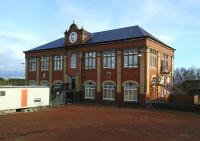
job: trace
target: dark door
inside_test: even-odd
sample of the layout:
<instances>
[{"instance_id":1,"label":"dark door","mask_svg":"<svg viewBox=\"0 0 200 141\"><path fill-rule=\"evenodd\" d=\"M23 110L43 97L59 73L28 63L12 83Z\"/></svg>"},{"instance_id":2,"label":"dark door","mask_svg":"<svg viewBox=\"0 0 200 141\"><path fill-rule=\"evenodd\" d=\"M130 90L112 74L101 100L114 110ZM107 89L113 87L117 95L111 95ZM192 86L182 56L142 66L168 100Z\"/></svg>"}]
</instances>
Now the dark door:
<instances>
[{"instance_id":1,"label":"dark door","mask_svg":"<svg viewBox=\"0 0 200 141\"><path fill-rule=\"evenodd\" d=\"M75 78L73 76L71 79L72 90L75 90Z\"/></svg>"}]
</instances>

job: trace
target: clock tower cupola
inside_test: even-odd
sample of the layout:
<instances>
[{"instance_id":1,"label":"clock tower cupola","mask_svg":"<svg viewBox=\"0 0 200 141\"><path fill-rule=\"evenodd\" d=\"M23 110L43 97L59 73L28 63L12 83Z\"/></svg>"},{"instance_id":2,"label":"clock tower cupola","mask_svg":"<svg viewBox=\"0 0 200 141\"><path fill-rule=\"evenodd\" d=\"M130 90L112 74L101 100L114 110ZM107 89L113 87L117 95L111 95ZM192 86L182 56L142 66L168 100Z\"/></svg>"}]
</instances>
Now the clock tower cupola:
<instances>
[{"instance_id":1,"label":"clock tower cupola","mask_svg":"<svg viewBox=\"0 0 200 141\"><path fill-rule=\"evenodd\" d=\"M83 29L83 26L82 28L78 28L78 27L73 21L73 25L72 23L68 31L65 32L65 46L71 46L75 45L84 44L90 39L92 34Z\"/></svg>"}]
</instances>

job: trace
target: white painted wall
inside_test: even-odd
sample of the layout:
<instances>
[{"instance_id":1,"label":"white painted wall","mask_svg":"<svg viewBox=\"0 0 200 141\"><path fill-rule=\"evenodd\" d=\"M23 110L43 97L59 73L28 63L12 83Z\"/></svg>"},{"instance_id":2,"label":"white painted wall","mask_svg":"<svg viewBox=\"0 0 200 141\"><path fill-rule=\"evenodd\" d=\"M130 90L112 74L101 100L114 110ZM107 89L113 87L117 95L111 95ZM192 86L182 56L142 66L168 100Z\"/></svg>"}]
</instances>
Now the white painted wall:
<instances>
[{"instance_id":1,"label":"white painted wall","mask_svg":"<svg viewBox=\"0 0 200 141\"><path fill-rule=\"evenodd\" d=\"M33 107L44 106L48 106L49 104L49 100L50 92L48 87L33 87L29 86L21 87L15 87L9 86L11 87L0 87L0 91L6 91L5 96L0 96L0 110L17 109L23 108L21 106L21 92L23 89L27 89L28 90L27 99L27 108ZM37 98L40 98L41 100L41 102L35 102L33 101Z\"/></svg>"}]
</instances>

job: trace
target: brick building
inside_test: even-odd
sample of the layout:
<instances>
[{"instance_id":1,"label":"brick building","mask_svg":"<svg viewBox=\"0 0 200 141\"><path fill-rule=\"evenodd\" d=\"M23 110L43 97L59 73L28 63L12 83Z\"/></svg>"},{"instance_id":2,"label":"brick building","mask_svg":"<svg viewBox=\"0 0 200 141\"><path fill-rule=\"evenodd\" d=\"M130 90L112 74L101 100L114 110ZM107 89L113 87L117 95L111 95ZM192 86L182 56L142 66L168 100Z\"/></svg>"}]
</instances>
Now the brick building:
<instances>
[{"instance_id":1,"label":"brick building","mask_svg":"<svg viewBox=\"0 0 200 141\"><path fill-rule=\"evenodd\" d=\"M69 91L73 92L73 98L80 100L93 101L99 103L114 103L119 104L137 102L140 100L140 96L144 96L148 99L153 99L163 97L168 86L173 84L173 67L174 49L165 44L155 37L138 26L134 26L99 32L91 33L82 28L78 28L76 24L73 23L65 33L64 37L41 46L25 51L26 65L26 85L49 85L52 89L52 95L57 90L66 92Z\"/></svg>"}]
</instances>

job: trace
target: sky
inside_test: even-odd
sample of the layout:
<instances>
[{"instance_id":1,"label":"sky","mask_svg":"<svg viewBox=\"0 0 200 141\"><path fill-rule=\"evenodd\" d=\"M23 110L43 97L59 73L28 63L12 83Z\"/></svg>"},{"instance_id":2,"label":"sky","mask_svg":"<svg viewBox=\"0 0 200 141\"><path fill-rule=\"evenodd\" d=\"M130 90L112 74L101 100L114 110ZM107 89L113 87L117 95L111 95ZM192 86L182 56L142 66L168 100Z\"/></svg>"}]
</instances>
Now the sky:
<instances>
[{"instance_id":1,"label":"sky","mask_svg":"<svg viewBox=\"0 0 200 141\"><path fill-rule=\"evenodd\" d=\"M200 37L200 0L130 0L86 0L88 1L80 0L0 0L0 76L7 77L24 77L24 62L25 62L23 50L25 51L65 36L64 33L74 21L79 27L83 27L90 32L95 32L119 28L136 25L140 26L165 43L176 49L175 56L175 68L184 67L200 67L200 43L199 45Z\"/></svg>"}]
</instances>

